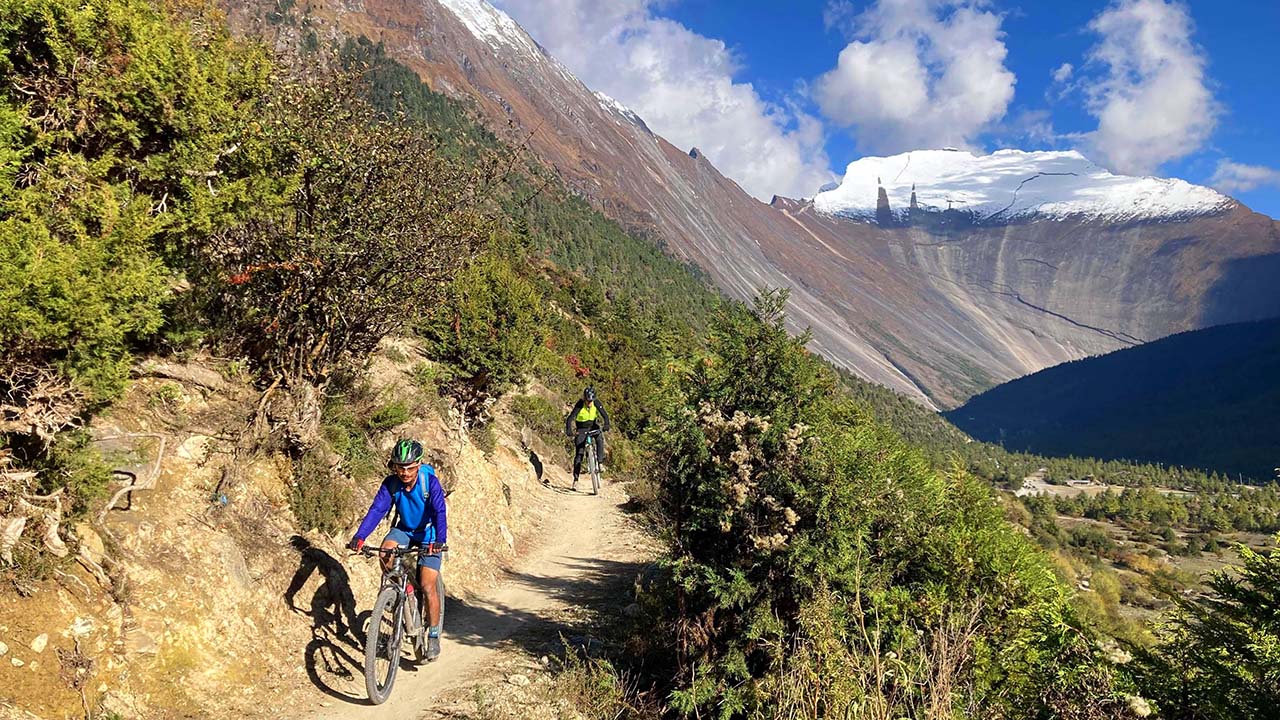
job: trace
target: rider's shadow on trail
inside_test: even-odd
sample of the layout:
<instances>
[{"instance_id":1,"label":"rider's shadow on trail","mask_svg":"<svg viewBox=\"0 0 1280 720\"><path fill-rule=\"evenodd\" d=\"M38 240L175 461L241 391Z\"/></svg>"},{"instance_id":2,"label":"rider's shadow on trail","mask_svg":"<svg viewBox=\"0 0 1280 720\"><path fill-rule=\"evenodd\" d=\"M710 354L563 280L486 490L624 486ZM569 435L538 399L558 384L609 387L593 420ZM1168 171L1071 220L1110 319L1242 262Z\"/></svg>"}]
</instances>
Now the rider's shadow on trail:
<instances>
[{"instance_id":1,"label":"rider's shadow on trail","mask_svg":"<svg viewBox=\"0 0 1280 720\"><path fill-rule=\"evenodd\" d=\"M370 612L357 613L355 599L345 567L337 560L302 537L295 534L289 541L300 554L299 566L282 597L289 607L312 617L312 639L304 650L306 671L313 684L323 692L335 698L363 705L367 700L361 695L347 693L332 686L327 678L340 678L344 681L360 677L363 671L363 653L362 634ZM314 574L319 574L322 581L313 594L306 610L297 607L294 599Z\"/></svg>"},{"instance_id":2,"label":"rider's shadow on trail","mask_svg":"<svg viewBox=\"0 0 1280 720\"><path fill-rule=\"evenodd\" d=\"M295 535L290 538L291 545L301 553L300 564L283 596L287 605L296 609L295 597L313 574L319 574L323 580L312 596L307 614L312 617L314 629L331 626L332 633L337 636L346 636L358 643L361 626L357 612L356 603L346 568L328 553L314 546L302 536Z\"/></svg>"}]
</instances>

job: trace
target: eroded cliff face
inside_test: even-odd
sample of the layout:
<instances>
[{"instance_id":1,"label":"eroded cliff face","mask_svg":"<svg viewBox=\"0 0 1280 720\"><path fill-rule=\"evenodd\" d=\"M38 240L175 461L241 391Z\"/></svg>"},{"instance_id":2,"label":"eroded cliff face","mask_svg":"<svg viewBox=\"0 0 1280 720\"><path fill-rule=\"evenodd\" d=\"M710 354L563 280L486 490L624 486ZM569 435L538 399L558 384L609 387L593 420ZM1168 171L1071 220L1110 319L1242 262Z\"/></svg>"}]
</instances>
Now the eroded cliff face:
<instances>
[{"instance_id":1,"label":"eroded cliff face","mask_svg":"<svg viewBox=\"0 0 1280 720\"><path fill-rule=\"evenodd\" d=\"M236 30L264 37L278 48L300 48L303 34L315 32L322 42L359 34L384 43L389 54L418 72L434 89L473 103L490 126L514 142L524 143L577 190L626 227L660 238L674 255L701 266L729 296L748 301L765 287L791 287L790 321L795 329L811 328L813 348L865 379L885 385L932 407L953 407L982 389L1053 364L1210 324L1280 314L1280 288L1268 279L1280 271L1280 235L1274 222L1233 203L1211 214L1159 222L1120 223L1067 217L1044 220L1020 217L1001 225L977 227L938 219L902 227L817 213L811 203L778 198L770 205L757 201L723 175L696 149L683 152L650 131L633 112L586 87L512 22L480 0L364 1L315 0L293 9L287 22L272 24L263 20L276 5L262 0L223 0ZM879 196L872 187L867 200L875 208Z\"/></svg>"},{"instance_id":2,"label":"eroded cliff face","mask_svg":"<svg viewBox=\"0 0 1280 720\"><path fill-rule=\"evenodd\" d=\"M1280 231L1274 221L1238 206L1225 213L1180 221L1118 225L1086 220L1043 220L984 227L965 226L953 229L933 224L890 228L818 214L806 203L775 201L775 205L812 232L813 243L776 248L769 258L787 274L821 286L824 299L847 309L859 332L874 340L884 353L945 406L978 389L1072 359L1126 347L1192 328L1280 315L1280 294L1265 277L1278 277Z\"/></svg>"},{"instance_id":3,"label":"eroded cliff face","mask_svg":"<svg viewBox=\"0 0 1280 720\"><path fill-rule=\"evenodd\" d=\"M379 587L377 562L350 555L344 546L360 517L332 536L319 532L298 533L290 506L294 466L287 458L265 451L253 457L223 500L210 498L259 395L244 383L226 382L217 390L164 378L145 377L133 382L125 398L95 422L90 434L99 441L115 440L109 462L138 465L149 487L71 528L68 544L79 560L46 580L23 585L18 595L6 586L0 608L0 718L92 716L112 712L123 718L227 717L304 717L317 710L315 697L347 698L342 687L363 658L362 628ZM549 492L540 482L504 405L495 408L497 447L487 455L431 406L383 436L385 444L401 436L421 439L449 495L449 556L444 567L451 598L468 598L495 586L550 513ZM401 343L396 361L376 356L372 369L373 390L404 400L414 356L411 344ZM349 490L353 507L367 507L381 477L360 476ZM559 454L547 458L544 470L566 485ZM373 534L382 537L386 521Z\"/></svg>"}]
</instances>

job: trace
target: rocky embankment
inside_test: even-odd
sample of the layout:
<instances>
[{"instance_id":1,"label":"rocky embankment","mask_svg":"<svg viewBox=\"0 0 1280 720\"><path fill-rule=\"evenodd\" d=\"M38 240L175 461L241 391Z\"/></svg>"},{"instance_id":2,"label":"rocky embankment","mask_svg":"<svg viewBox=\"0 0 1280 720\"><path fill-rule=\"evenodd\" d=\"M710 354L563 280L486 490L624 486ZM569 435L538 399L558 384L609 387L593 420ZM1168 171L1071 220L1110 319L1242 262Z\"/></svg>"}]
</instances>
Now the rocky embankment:
<instances>
[{"instance_id":1,"label":"rocky embankment","mask_svg":"<svg viewBox=\"0 0 1280 720\"><path fill-rule=\"evenodd\" d=\"M247 462L236 483L218 487L258 395L241 380L209 371L224 364L209 361L162 369L137 379L122 402L95 422L90 432L115 467L136 471L140 487L109 510L63 530L77 563L53 571L48 580L7 588L0 609L0 717L60 718L112 711L125 718L273 716L297 699L312 703L320 673L353 648L342 639L371 604L379 580L374 561L349 557L343 547L350 531L297 533L290 505L294 467L281 454L263 451ZM422 438L450 494L450 594L466 599L491 588L534 537L554 498L540 483L516 429L501 408L497 408L496 447L487 455L428 403L420 414L382 434L388 444L396 435ZM373 360L373 393L395 393L411 386L412 348L404 345ZM368 502L381 478L367 476L351 489L355 506Z\"/></svg>"}]
</instances>

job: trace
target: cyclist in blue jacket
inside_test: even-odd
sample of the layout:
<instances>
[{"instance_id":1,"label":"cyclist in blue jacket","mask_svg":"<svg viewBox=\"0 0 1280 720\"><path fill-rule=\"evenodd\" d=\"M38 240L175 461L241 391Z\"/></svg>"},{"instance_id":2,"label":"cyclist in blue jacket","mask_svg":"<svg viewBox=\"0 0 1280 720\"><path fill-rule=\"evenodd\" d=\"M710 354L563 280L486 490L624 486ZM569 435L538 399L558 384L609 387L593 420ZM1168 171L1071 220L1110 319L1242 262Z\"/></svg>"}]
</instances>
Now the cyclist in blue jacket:
<instances>
[{"instance_id":1,"label":"cyclist in blue jacket","mask_svg":"<svg viewBox=\"0 0 1280 720\"><path fill-rule=\"evenodd\" d=\"M393 449L388 465L394 473L384 479L375 496L369 510L348 546L355 551L361 550L367 537L394 507L396 515L391 528L380 545L384 550L411 546L422 547L418 557L420 598L426 597L426 612L420 615L429 618L427 659L434 660L440 655L440 598L437 592L437 581L441 568L441 547L447 542L447 521L445 493L433 468L422 462L423 448L419 441L399 440ZM381 556L384 570L389 569L393 557Z\"/></svg>"}]
</instances>

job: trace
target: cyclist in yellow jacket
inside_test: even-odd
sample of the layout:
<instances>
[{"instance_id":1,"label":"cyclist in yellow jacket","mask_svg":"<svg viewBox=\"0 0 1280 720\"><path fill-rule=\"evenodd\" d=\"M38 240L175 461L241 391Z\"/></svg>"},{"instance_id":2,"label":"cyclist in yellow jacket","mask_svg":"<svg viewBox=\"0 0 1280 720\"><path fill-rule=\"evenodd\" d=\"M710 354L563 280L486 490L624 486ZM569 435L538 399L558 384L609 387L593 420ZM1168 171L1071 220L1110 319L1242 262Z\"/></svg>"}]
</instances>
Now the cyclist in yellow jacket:
<instances>
[{"instance_id":1,"label":"cyclist in yellow jacket","mask_svg":"<svg viewBox=\"0 0 1280 720\"><path fill-rule=\"evenodd\" d=\"M594 388L586 387L582 397L565 418L565 434L574 439L575 451L573 466L573 483L575 490L578 482L588 434L594 430L602 430L596 435L597 451L600 465L604 465L605 453L604 433L610 429L610 421L603 405L598 402Z\"/></svg>"}]
</instances>

